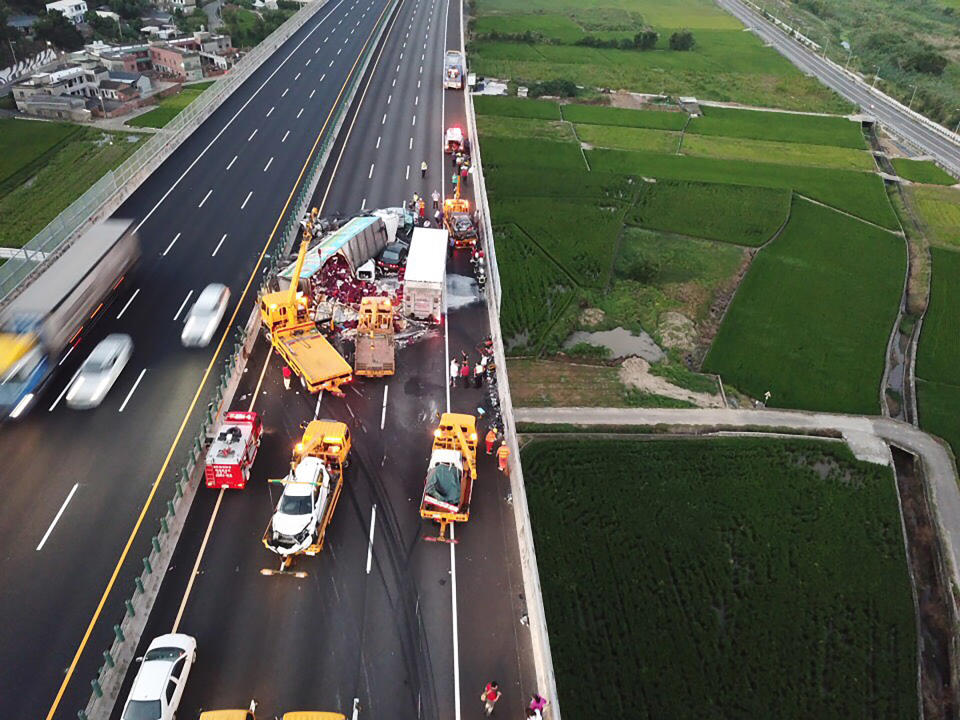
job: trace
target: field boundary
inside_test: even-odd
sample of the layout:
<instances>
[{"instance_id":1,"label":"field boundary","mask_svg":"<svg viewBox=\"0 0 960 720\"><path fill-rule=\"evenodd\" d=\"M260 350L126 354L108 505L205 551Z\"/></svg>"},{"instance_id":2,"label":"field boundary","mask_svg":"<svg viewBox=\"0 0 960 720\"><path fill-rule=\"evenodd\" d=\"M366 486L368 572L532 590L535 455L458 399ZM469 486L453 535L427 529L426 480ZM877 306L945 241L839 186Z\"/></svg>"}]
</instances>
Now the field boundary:
<instances>
[{"instance_id":1,"label":"field boundary","mask_svg":"<svg viewBox=\"0 0 960 720\"><path fill-rule=\"evenodd\" d=\"M792 190L792 193L797 197L811 203L825 208L846 216L852 219L871 226L877 229L891 234L895 236L903 236L904 232L901 224L895 210L891 204L891 209L897 219L897 224L901 229L898 231L887 228L846 211Z\"/></svg>"}]
</instances>

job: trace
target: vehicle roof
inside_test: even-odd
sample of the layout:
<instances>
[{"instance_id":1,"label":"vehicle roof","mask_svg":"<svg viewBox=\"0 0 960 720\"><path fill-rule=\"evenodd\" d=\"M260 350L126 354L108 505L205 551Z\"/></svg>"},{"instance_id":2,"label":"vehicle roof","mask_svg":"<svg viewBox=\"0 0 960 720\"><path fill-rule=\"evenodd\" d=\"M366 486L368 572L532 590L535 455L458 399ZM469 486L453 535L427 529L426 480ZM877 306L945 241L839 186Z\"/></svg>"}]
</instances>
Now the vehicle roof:
<instances>
[{"instance_id":1,"label":"vehicle roof","mask_svg":"<svg viewBox=\"0 0 960 720\"><path fill-rule=\"evenodd\" d=\"M416 227L413 233L411 244L407 259L407 266L405 274L405 281L416 281L435 282L442 281L445 273L447 250L448 234L445 229L439 229Z\"/></svg>"},{"instance_id":2,"label":"vehicle roof","mask_svg":"<svg viewBox=\"0 0 960 720\"><path fill-rule=\"evenodd\" d=\"M173 660L153 660L142 663L133 685L129 696L131 700L152 700L159 699L163 692L173 664Z\"/></svg>"},{"instance_id":3,"label":"vehicle roof","mask_svg":"<svg viewBox=\"0 0 960 720\"><path fill-rule=\"evenodd\" d=\"M205 711L199 716L199 720L247 720L252 717L249 710L227 710Z\"/></svg>"},{"instance_id":4,"label":"vehicle roof","mask_svg":"<svg viewBox=\"0 0 960 720\"><path fill-rule=\"evenodd\" d=\"M222 292L227 287L219 283L211 283L205 287L198 297L195 306L203 307L214 306L218 301Z\"/></svg>"},{"instance_id":5,"label":"vehicle roof","mask_svg":"<svg viewBox=\"0 0 960 720\"><path fill-rule=\"evenodd\" d=\"M456 450L440 448L433 451L431 455L430 466L431 468L438 464L444 463L452 465L462 470L462 456L460 451Z\"/></svg>"},{"instance_id":6,"label":"vehicle roof","mask_svg":"<svg viewBox=\"0 0 960 720\"><path fill-rule=\"evenodd\" d=\"M326 470L323 461L319 458L311 456L307 456L300 461L294 470L294 476L297 483L287 484L287 488L296 488L295 492L286 492L286 494L299 495L306 495L311 494L315 483L322 480L326 480Z\"/></svg>"},{"instance_id":7,"label":"vehicle roof","mask_svg":"<svg viewBox=\"0 0 960 720\"><path fill-rule=\"evenodd\" d=\"M346 716L342 714L333 712L307 711L296 711L283 714L282 720L346 720Z\"/></svg>"},{"instance_id":8,"label":"vehicle roof","mask_svg":"<svg viewBox=\"0 0 960 720\"><path fill-rule=\"evenodd\" d=\"M15 298L4 310L3 315L35 314L46 315L56 307L64 297L89 274L132 225L132 220L107 220L92 227L78 239Z\"/></svg>"},{"instance_id":9,"label":"vehicle roof","mask_svg":"<svg viewBox=\"0 0 960 720\"><path fill-rule=\"evenodd\" d=\"M31 336L0 333L0 372L5 373L9 372L36 344L36 340Z\"/></svg>"},{"instance_id":10,"label":"vehicle roof","mask_svg":"<svg viewBox=\"0 0 960 720\"><path fill-rule=\"evenodd\" d=\"M132 344L132 340L129 335L116 333L108 335L98 343L88 357L88 360L107 358L114 354L118 349Z\"/></svg>"},{"instance_id":11,"label":"vehicle roof","mask_svg":"<svg viewBox=\"0 0 960 720\"><path fill-rule=\"evenodd\" d=\"M329 420L313 420L307 426L304 432L303 439L304 445L314 442L314 438L322 438L325 442L328 439L342 442L348 432L348 428L346 424L341 422Z\"/></svg>"},{"instance_id":12,"label":"vehicle roof","mask_svg":"<svg viewBox=\"0 0 960 720\"><path fill-rule=\"evenodd\" d=\"M466 414L456 413L444 413L440 419L440 425L450 426L455 425L459 425L467 428L470 432L475 431L476 420L474 416Z\"/></svg>"}]
</instances>

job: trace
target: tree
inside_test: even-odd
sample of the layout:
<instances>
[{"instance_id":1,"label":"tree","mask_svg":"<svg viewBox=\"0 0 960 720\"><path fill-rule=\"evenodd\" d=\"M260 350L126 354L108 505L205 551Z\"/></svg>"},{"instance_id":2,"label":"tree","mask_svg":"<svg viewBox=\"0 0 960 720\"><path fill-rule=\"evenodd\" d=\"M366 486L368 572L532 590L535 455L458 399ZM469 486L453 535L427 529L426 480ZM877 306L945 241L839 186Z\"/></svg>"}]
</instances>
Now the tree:
<instances>
[{"instance_id":1,"label":"tree","mask_svg":"<svg viewBox=\"0 0 960 720\"><path fill-rule=\"evenodd\" d=\"M68 51L79 50L83 45L83 39L76 27L59 11L53 10L40 17L35 24L33 29L39 39L49 42L58 48Z\"/></svg>"},{"instance_id":2,"label":"tree","mask_svg":"<svg viewBox=\"0 0 960 720\"><path fill-rule=\"evenodd\" d=\"M904 69L920 73L941 76L948 62L947 58L929 48L925 48L915 52L906 58L903 64Z\"/></svg>"},{"instance_id":3,"label":"tree","mask_svg":"<svg viewBox=\"0 0 960 720\"><path fill-rule=\"evenodd\" d=\"M649 28L648 28L635 35L634 40L635 47L641 50L649 50L655 48L660 35L655 31Z\"/></svg>"},{"instance_id":4,"label":"tree","mask_svg":"<svg viewBox=\"0 0 960 720\"><path fill-rule=\"evenodd\" d=\"M672 34L669 39L669 46L671 50L682 51L689 51L695 46L695 40L691 30L684 29Z\"/></svg>"},{"instance_id":5,"label":"tree","mask_svg":"<svg viewBox=\"0 0 960 720\"><path fill-rule=\"evenodd\" d=\"M95 39L107 42L115 42L121 38L121 30L119 24L113 19L99 16L95 11L89 10L85 13L84 20L89 26L93 32Z\"/></svg>"}]
</instances>

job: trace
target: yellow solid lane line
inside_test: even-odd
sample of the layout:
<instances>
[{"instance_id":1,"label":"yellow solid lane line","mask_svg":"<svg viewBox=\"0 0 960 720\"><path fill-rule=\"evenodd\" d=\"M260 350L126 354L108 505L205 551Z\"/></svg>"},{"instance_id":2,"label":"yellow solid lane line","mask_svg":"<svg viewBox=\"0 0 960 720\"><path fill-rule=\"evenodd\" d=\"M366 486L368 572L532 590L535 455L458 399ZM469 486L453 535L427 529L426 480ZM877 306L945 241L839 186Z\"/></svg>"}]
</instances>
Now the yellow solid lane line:
<instances>
[{"instance_id":1,"label":"yellow solid lane line","mask_svg":"<svg viewBox=\"0 0 960 720\"><path fill-rule=\"evenodd\" d=\"M327 127L378 25L390 5L386 5L351 68L290 192L283 208L258 258L257 262L237 303L225 330L190 404L145 502L74 656L45 720L52 720L74 673L81 657L135 539L140 529L187 424L238 314L240 308L253 282L267 252L305 174Z\"/></svg>"}]
</instances>

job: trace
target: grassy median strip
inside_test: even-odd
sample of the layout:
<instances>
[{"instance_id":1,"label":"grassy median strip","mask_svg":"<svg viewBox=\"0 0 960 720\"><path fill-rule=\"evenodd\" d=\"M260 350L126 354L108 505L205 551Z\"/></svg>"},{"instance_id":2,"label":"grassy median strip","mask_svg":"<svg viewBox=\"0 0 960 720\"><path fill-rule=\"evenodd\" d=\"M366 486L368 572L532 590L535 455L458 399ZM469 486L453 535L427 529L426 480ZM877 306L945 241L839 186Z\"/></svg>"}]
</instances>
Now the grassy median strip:
<instances>
[{"instance_id":1,"label":"grassy median strip","mask_svg":"<svg viewBox=\"0 0 960 720\"><path fill-rule=\"evenodd\" d=\"M126 124L133 127L143 127L160 128L164 127L189 105L205 90L212 85L214 81L209 81L183 86L178 94L160 100L156 108L144 114L129 120Z\"/></svg>"},{"instance_id":2,"label":"grassy median strip","mask_svg":"<svg viewBox=\"0 0 960 720\"><path fill-rule=\"evenodd\" d=\"M738 439L690 440L606 440L580 435L576 439L534 440L523 449L522 459L560 701L565 717L588 718L602 712L616 718L730 717L795 719L856 717L915 718L917 712L914 616L893 480L888 468L856 461L844 446L809 440Z\"/></svg>"}]
</instances>

